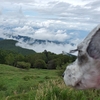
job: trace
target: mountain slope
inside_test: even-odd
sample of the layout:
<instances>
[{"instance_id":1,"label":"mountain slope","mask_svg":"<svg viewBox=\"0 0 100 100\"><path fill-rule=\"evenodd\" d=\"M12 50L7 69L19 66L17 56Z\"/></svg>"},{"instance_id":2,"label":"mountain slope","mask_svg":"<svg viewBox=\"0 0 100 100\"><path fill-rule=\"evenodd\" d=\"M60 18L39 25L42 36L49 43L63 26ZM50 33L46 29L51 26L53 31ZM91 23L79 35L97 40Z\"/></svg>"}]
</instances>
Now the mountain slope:
<instances>
[{"instance_id":1,"label":"mountain slope","mask_svg":"<svg viewBox=\"0 0 100 100\"><path fill-rule=\"evenodd\" d=\"M35 39L34 37L26 36L19 35L9 34L4 34L4 37L2 34L1 38L6 39L10 39L18 41L18 44L17 42L16 46L20 46L19 47L28 49L33 50L37 52L43 52L45 50L58 54L62 53L62 51L67 50L68 53L69 51L70 50L73 48L76 48L76 44L81 41L77 40L79 39L74 40L73 38L66 39L66 41L56 41L58 40L53 41L49 40L45 39L47 40L39 39Z\"/></svg>"},{"instance_id":2,"label":"mountain slope","mask_svg":"<svg viewBox=\"0 0 100 100\"><path fill-rule=\"evenodd\" d=\"M35 52L35 51L27 49L25 49L14 45L18 42L14 40L1 40L0 43L0 49L5 50L10 50L14 52L20 53L25 55L30 54L36 53Z\"/></svg>"}]
</instances>

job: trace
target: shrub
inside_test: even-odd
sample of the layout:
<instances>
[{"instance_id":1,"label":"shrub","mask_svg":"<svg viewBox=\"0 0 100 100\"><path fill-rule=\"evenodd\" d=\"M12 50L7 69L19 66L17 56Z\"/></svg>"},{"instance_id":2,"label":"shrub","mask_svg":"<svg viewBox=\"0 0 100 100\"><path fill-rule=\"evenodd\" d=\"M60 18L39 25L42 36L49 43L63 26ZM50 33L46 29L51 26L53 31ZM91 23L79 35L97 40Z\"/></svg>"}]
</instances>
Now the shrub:
<instances>
[{"instance_id":1,"label":"shrub","mask_svg":"<svg viewBox=\"0 0 100 100\"><path fill-rule=\"evenodd\" d=\"M30 63L22 62L17 62L17 67L20 68L26 69L29 70L31 65Z\"/></svg>"},{"instance_id":2,"label":"shrub","mask_svg":"<svg viewBox=\"0 0 100 100\"><path fill-rule=\"evenodd\" d=\"M46 68L46 64L44 60L40 59L39 59L35 61L34 66L36 68L40 68L45 69Z\"/></svg>"}]
</instances>

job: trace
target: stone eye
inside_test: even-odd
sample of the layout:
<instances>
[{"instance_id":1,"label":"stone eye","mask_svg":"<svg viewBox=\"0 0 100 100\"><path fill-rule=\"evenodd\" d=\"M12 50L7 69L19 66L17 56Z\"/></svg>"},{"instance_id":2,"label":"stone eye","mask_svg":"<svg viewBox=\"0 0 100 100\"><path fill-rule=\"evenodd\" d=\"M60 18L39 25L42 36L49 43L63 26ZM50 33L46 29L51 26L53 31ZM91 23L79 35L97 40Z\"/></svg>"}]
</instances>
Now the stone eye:
<instances>
[{"instance_id":1,"label":"stone eye","mask_svg":"<svg viewBox=\"0 0 100 100\"><path fill-rule=\"evenodd\" d=\"M82 50L78 50L79 53L82 53Z\"/></svg>"},{"instance_id":2,"label":"stone eye","mask_svg":"<svg viewBox=\"0 0 100 100\"><path fill-rule=\"evenodd\" d=\"M78 57L78 61L80 65L85 64L88 60L88 58L86 54L80 55L79 53Z\"/></svg>"}]
</instances>

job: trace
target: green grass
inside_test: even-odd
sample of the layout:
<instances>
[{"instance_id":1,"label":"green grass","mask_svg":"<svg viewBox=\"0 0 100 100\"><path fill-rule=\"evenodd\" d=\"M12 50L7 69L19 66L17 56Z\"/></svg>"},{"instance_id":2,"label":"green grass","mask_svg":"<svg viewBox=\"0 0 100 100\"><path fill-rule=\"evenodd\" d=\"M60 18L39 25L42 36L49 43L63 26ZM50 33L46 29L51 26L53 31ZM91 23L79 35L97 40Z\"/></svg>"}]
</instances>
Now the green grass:
<instances>
[{"instance_id":1,"label":"green grass","mask_svg":"<svg viewBox=\"0 0 100 100\"><path fill-rule=\"evenodd\" d=\"M28 70L20 69L10 66L4 65L0 65L0 98L2 98L2 100L9 96L15 95L15 94L19 95L18 94L30 92L33 88L35 91L38 87L38 84L41 84L51 79L57 79L58 71L54 70L50 70L32 69Z\"/></svg>"},{"instance_id":2,"label":"green grass","mask_svg":"<svg viewBox=\"0 0 100 100\"><path fill-rule=\"evenodd\" d=\"M48 70L36 69L24 70L20 69L10 66L4 65L0 65L0 100L100 100L100 90L76 90L72 88L65 86L65 85L62 78L59 75L59 70Z\"/></svg>"}]
</instances>

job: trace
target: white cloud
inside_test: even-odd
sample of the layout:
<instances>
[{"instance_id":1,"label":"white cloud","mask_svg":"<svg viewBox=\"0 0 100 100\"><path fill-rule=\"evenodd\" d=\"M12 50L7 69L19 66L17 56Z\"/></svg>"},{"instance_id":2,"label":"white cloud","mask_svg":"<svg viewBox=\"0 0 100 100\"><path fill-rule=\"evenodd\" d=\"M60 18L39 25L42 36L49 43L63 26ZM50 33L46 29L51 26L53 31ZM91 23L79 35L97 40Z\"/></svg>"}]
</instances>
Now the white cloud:
<instances>
[{"instance_id":1,"label":"white cloud","mask_svg":"<svg viewBox=\"0 0 100 100\"><path fill-rule=\"evenodd\" d=\"M79 41L87 35L89 31L91 31L98 23L99 25L100 15L100 6L99 8L100 1L98 0L92 0L94 1L88 0L76 0L78 1L72 0L0 0L0 33L2 37L6 37L5 36L4 34L23 35L31 37L37 39L43 39L55 41L65 41L70 38L73 38L74 41L71 40L71 42ZM49 43L49 47L47 44L46 47L41 45L34 46L36 50L43 50L38 47L44 48L43 47L48 49L49 50L58 51L56 50L61 50L64 48L72 48L68 45L60 45L57 47L56 45L52 44L50 45ZM51 48L52 46L56 48ZM81 38L81 39L78 38L82 37Z\"/></svg>"},{"instance_id":2,"label":"white cloud","mask_svg":"<svg viewBox=\"0 0 100 100\"><path fill-rule=\"evenodd\" d=\"M34 4L34 0L0 0L0 2L4 3L2 2L14 3L32 3L33 2Z\"/></svg>"},{"instance_id":3,"label":"white cloud","mask_svg":"<svg viewBox=\"0 0 100 100\"><path fill-rule=\"evenodd\" d=\"M34 38L39 39L45 40L58 41L62 41L62 42L66 40L67 38L68 40L68 36L67 33L63 32L65 31L59 30L56 32L43 28L42 28L38 30L37 30L33 36Z\"/></svg>"},{"instance_id":4,"label":"white cloud","mask_svg":"<svg viewBox=\"0 0 100 100\"><path fill-rule=\"evenodd\" d=\"M7 14L10 13L10 15L16 15L18 18L18 12L21 16L22 13L24 16L33 17L33 21L35 17L35 20L44 20L48 19L55 20L64 20L65 22L69 22L69 25L74 23L74 24L78 22L78 23L82 24L80 23L84 24L88 23L90 26L92 22L94 26L95 25L99 23L97 19L93 17L98 17L99 20L98 14L99 16L99 10L98 12L99 7L99 5L98 7L100 1L98 0L93 2L87 1L77 0L77 2L74 0L50 0L46 1L44 0L40 1L40 0L35 1L31 0L27 1L29 0L20 0L22 1L16 0L2 0L4 1L0 0L3 2L0 4L3 9L3 14ZM6 6L2 6L4 5L6 4ZM20 2L22 3L17 3ZM12 7L11 5L12 2ZM26 3L28 4L25 4ZM14 14L15 13L17 14Z\"/></svg>"},{"instance_id":5,"label":"white cloud","mask_svg":"<svg viewBox=\"0 0 100 100\"><path fill-rule=\"evenodd\" d=\"M71 50L76 49L76 46L73 46L69 44L62 45L62 44L57 45L57 44L52 43L48 43L48 42L45 44L38 44L28 45L25 43L20 43L20 42L15 45L17 46L21 46L21 47L30 49L34 50L38 52L43 52L45 50L53 52L57 54L63 53L61 52L64 51L69 52Z\"/></svg>"},{"instance_id":6,"label":"white cloud","mask_svg":"<svg viewBox=\"0 0 100 100\"><path fill-rule=\"evenodd\" d=\"M33 35L34 33L34 29L32 27L28 26L25 26L21 27L17 27L13 29L15 34L27 36Z\"/></svg>"}]
</instances>

